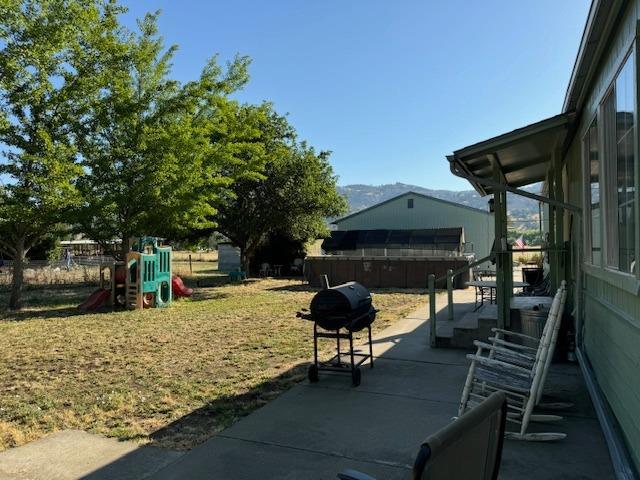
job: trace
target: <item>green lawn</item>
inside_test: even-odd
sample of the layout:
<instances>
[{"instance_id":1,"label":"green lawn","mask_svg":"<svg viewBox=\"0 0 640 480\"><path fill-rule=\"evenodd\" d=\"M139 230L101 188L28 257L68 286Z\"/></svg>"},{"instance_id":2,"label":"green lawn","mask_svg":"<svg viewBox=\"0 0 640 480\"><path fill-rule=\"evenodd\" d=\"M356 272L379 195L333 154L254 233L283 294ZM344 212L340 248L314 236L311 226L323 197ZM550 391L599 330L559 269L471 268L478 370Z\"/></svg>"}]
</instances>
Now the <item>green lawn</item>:
<instances>
[{"instance_id":1,"label":"green lawn","mask_svg":"<svg viewBox=\"0 0 640 480\"><path fill-rule=\"evenodd\" d=\"M56 429L76 428L124 439L133 439L177 449L191 448L273 398L304 376L312 351L312 324L295 318L296 311L307 306L315 292L295 281L267 279L240 285L221 285L199 288L192 299L177 301L168 309L80 314L74 307L92 292L87 288L31 289L26 291L25 302L29 307L17 314L0 313L0 450L24 443ZM379 330L412 311L427 297L415 291L395 292L374 292L374 305L381 311L374 325ZM6 304L7 292L1 292L0 304ZM220 283L220 277L210 277L209 284ZM333 345L326 344L327 353Z\"/></svg>"}]
</instances>

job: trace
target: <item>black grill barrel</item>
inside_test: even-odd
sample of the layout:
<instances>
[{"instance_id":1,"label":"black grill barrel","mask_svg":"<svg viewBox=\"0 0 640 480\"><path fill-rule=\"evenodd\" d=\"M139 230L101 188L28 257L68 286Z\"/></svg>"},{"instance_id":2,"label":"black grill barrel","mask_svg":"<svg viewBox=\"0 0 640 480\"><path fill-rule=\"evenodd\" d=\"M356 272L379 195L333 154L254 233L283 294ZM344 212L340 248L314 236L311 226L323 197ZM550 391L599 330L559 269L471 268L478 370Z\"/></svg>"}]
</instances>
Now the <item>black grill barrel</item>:
<instances>
[{"instance_id":1,"label":"black grill barrel","mask_svg":"<svg viewBox=\"0 0 640 480\"><path fill-rule=\"evenodd\" d=\"M310 304L311 318L322 328L328 330L337 330L341 328L347 328L353 331L357 331L371 324L375 318L375 311L372 306L371 295L367 288L356 282L349 282L322 290L315 295Z\"/></svg>"}]
</instances>

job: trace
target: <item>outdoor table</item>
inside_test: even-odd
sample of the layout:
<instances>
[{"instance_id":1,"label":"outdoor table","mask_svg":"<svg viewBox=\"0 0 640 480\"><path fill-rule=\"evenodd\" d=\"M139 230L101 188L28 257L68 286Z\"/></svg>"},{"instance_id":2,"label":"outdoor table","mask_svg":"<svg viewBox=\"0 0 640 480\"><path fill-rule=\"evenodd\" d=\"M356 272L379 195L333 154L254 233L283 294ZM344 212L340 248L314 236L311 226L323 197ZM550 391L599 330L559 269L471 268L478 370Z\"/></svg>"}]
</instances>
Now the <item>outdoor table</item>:
<instances>
[{"instance_id":1,"label":"outdoor table","mask_svg":"<svg viewBox=\"0 0 640 480\"><path fill-rule=\"evenodd\" d=\"M485 280L475 280L467 282L466 281L466 285L474 287L477 289L490 289L490 303L494 303L494 301L496 294L497 285L497 281ZM523 289L528 287L531 285L529 283L520 281L513 281L513 288L521 288ZM481 299L480 303L476 302L475 309L476 310L481 307L484 303L484 296L482 295L480 297Z\"/></svg>"},{"instance_id":2,"label":"outdoor table","mask_svg":"<svg viewBox=\"0 0 640 480\"><path fill-rule=\"evenodd\" d=\"M283 265L274 265L274 276L279 277L281 276L282 269Z\"/></svg>"}]
</instances>

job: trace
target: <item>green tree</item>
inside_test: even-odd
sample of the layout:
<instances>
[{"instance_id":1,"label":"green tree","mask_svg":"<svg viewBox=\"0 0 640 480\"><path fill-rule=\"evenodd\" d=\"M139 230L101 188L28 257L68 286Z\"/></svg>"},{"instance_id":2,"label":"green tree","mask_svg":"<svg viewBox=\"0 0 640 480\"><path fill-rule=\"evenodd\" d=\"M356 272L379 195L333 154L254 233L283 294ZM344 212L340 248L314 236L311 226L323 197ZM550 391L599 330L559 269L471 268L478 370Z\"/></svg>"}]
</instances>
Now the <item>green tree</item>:
<instances>
[{"instance_id":1,"label":"green tree","mask_svg":"<svg viewBox=\"0 0 640 480\"><path fill-rule=\"evenodd\" d=\"M122 240L122 249L115 255L122 257L129 251L129 238L145 234L176 237L195 229L211 228L218 196L233 180L227 176L228 157L212 140L220 129L225 127L223 120L227 111L236 107L227 96L247 83L248 58L238 57L224 69L218 65L215 58L208 62L198 80L182 84L170 78L171 61L177 47L164 48L162 38L158 35L157 14L147 14L138 24L140 33L121 32L119 49L111 49L106 56L108 79L106 87L93 99L92 107L79 127L80 149L87 173L77 183L85 201L78 214L81 231L105 245L114 239ZM239 159L233 170L238 174L255 170L254 164Z\"/></svg>"},{"instance_id":2,"label":"green tree","mask_svg":"<svg viewBox=\"0 0 640 480\"><path fill-rule=\"evenodd\" d=\"M95 54L98 44L107 40L110 32L115 28L120 10L113 2L94 0L1 0L0 5L0 148L4 160L0 166L0 176L5 184L0 193L0 248L14 263L12 288L9 303L11 309L20 308L25 257L32 245L56 230L65 217L65 213L80 201L74 182L82 172L73 138L69 126L73 118L80 118L85 111L86 100L99 88L98 58Z\"/></svg>"},{"instance_id":3,"label":"green tree","mask_svg":"<svg viewBox=\"0 0 640 480\"><path fill-rule=\"evenodd\" d=\"M261 130L263 135L260 140L265 167L262 179L248 178L238 178L231 187L232 191L218 207L217 229L241 249L241 261L244 269L249 273L252 258L258 248L263 245L271 234L279 233L294 240L306 241L328 235L326 217L337 216L347 211L346 200L337 192L335 175L328 161L329 152L317 152L305 143L297 143L292 129L283 117L271 112Z\"/></svg>"}]
</instances>

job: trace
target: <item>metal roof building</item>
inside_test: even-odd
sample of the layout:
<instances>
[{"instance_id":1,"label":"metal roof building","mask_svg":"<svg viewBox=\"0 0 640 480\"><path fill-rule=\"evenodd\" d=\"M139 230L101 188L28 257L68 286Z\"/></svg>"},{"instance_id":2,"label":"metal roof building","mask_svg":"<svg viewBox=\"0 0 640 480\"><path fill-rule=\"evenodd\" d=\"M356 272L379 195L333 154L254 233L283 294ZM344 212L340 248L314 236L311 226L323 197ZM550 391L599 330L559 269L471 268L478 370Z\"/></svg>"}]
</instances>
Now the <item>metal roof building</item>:
<instances>
[{"instance_id":1,"label":"metal roof building","mask_svg":"<svg viewBox=\"0 0 640 480\"><path fill-rule=\"evenodd\" d=\"M333 221L339 231L370 230L409 230L452 229L463 228L464 253L474 253L477 259L486 256L490 253L494 234L494 219L491 213L478 209L410 191Z\"/></svg>"}]
</instances>

